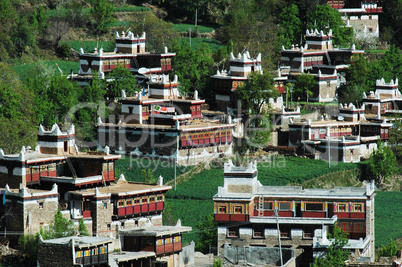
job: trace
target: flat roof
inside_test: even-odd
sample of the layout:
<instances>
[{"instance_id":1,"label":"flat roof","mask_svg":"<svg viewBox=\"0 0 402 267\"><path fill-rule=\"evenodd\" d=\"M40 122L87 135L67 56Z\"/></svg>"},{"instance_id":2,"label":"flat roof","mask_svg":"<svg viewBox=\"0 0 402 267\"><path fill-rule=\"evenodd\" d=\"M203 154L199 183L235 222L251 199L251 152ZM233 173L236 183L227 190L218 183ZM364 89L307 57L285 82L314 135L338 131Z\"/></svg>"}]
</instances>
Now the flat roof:
<instances>
[{"instance_id":1,"label":"flat roof","mask_svg":"<svg viewBox=\"0 0 402 267\"><path fill-rule=\"evenodd\" d=\"M82 236L71 236L69 237L65 237L53 239L43 240L42 243L47 244L62 244L66 245L70 243L73 239L74 240L75 246L81 248L92 247L105 244L112 243L112 239L105 237Z\"/></svg>"},{"instance_id":2,"label":"flat roof","mask_svg":"<svg viewBox=\"0 0 402 267\"><path fill-rule=\"evenodd\" d=\"M139 227L137 228L125 229L120 231L120 234L130 236L152 236L157 237L169 235L182 233L185 232L190 232L192 229L192 227L184 226L147 226L143 227Z\"/></svg>"},{"instance_id":3,"label":"flat roof","mask_svg":"<svg viewBox=\"0 0 402 267\"><path fill-rule=\"evenodd\" d=\"M135 183L129 182L118 182L118 183L107 186L87 189L71 191L68 192L71 194L85 196L95 196L96 189L102 194L111 194L121 196L137 194L158 191L162 191L169 190L173 187L169 186L160 186L156 184Z\"/></svg>"},{"instance_id":4,"label":"flat roof","mask_svg":"<svg viewBox=\"0 0 402 267\"><path fill-rule=\"evenodd\" d=\"M123 251L119 252L115 252L109 253L109 262L115 261L116 263L125 262L133 260L141 259L145 258L156 257L156 256L155 252L148 252L146 251L142 252Z\"/></svg>"}]
</instances>

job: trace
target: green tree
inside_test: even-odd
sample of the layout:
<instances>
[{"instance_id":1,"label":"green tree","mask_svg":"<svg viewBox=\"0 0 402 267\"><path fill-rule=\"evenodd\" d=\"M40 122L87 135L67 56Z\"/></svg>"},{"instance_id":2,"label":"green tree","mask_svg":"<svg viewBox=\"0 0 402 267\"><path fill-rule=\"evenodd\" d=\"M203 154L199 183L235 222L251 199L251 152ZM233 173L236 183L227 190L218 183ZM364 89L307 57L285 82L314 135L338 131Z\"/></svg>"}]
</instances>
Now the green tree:
<instances>
[{"instance_id":1,"label":"green tree","mask_svg":"<svg viewBox=\"0 0 402 267\"><path fill-rule=\"evenodd\" d=\"M394 122L394 127L390 129L389 141L390 147L394 154L398 162L401 166L402 162L402 118L398 117Z\"/></svg>"},{"instance_id":2,"label":"green tree","mask_svg":"<svg viewBox=\"0 0 402 267\"><path fill-rule=\"evenodd\" d=\"M180 82L180 90L184 92L194 92L194 90L198 90L203 96L207 95L207 86L210 81L210 77L213 73L214 62L211 55L211 50L207 44L202 44L193 49L185 42L181 42L179 43L175 43L173 47L177 54L173 61L173 65L176 73Z\"/></svg>"},{"instance_id":3,"label":"green tree","mask_svg":"<svg viewBox=\"0 0 402 267\"><path fill-rule=\"evenodd\" d=\"M296 4L288 5L287 4L279 16L280 26L280 44L288 48L293 44L301 43L302 29L303 31L302 23L299 17L299 10Z\"/></svg>"},{"instance_id":4,"label":"green tree","mask_svg":"<svg viewBox=\"0 0 402 267\"><path fill-rule=\"evenodd\" d=\"M315 9L308 17L308 28L312 29L313 28L326 32L331 28L333 35L333 40L335 45L345 46L349 45L352 41L353 33L353 28L349 27L345 27L344 23L338 10L334 9L327 4L323 5L317 5Z\"/></svg>"},{"instance_id":5,"label":"green tree","mask_svg":"<svg viewBox=\"0 0 402 267\"><path fill-rule=\"evenodd\" d=\"M147 48L149 51L162 52L164 51L164 47L172 47L174 40L179 37L177 32L173 30L173 23L165 22L164 20L157 18L153 13L147 13L143 20L143 23L137 23L133 26L132 24L133 32L141 33L144 31L146 32L146 36Z\"/></svg>"},{"instance_id":6,"label":"green tree","mask_svg":"<svg viewBox=\"0 0 402 267\"><path fill-rule=\"evenodd\" d=\"M97 33L103 33L107 32L108 28L108 24L113 22L114 20L112 16L114 10L114 6L113 3L108 0L91 0L91 7L92 5L91 14L95 22Z\"/></svg>"},{"instance_id":7,"label":"green tree","mask_svg":"<svg viewBox=\"0 0 402 267\"><path fill-rule=\"evenodd\" d=\"M268 103L269 98L279 96L279 92L274 87L274 82L272 77L269 72L264 72L264 74L257 72L253 72L245 84L241 87L236 89L236 94L241 103L242 112L245 116L245 122L246 148L252 149L256 149L264 147L267 145L270 137L271 117L271 108Z\"/></svg>"},{"instance_id":8,"label":"green tree","mask_svg":"<svg viewBox=\"0 0 402 267\"><path fill-rule=\"evenodd\" d=\"M217 225L214 220L214 216L212 214L210 215L199 222L196 227L198 232L199 241L196 243L195 248L196 251L199 251L205 254L209 253L209 247L212 246L214 247L217 246Z\"/></svg>"},{"instance_id":9,"label":"green tree","mask_svg":"<svg viewBox=\"0 0 402 267\"><path fill-rule=\"evenodd\" d=\"M33 95L21 82L17 74L5 63L0 63L0 133L0 148L4 150L5 153L16 153L20 151L22 146L30 145L30 146L34 147L36 143L36 132L37 132L33 108L32 104L33 100Z\"/></svg>"},{"instance_id":10,"label":"green tree","mask_svg":"<svg viewBox=\"0 0 402 267\"><path fill-rule=\"evenodd\" d=\"M74 235L75 230L73 221L69 221L68 219L64 218L60 210L57 210L57 211L54 217L54 221L51 224L48 230L45 230L41 229L41 233L40 233L44 240L45 239L50 239L64 237L70 236Z\"/></svg>"},{"instance_id":11,"label":"green tree","mask_svg":"<svg viewBox=\"0 0 402 267\"><path fill-rule=\"evenodd\" d=\"M18 241L18 246L20 251L22 252L25 259L25 263L29 266L37 266L38 247L39 237L39 233L38 233L34 235L30 234L21 236Z\"/></svg>"},{"instance_id":12,"label":"green tree","mask_svg":"<svg viewBox=\"0 0 402 267\"><path fill-rule=\"evenodd\" d=\"M347 244L348 240L346 234L347 233L342 232L341 228L337 225L335 225L333 234L328 236L332 240L332 244L327 248L325 256L322 258L315 258L313 266L316 267L340 266L344 266L344 262L349 258L349 252L342 248Z\"/></svg>"},{"instance_id":13,"label":"green tree","mask_svg":"<svg viewBox=\"0 0 402 267\"><path fill-rule=\"evenodd\" d=\"M84 221L82 217L79 221L79 227L78 231L80 235L85 236L89 236L88 230L87 229L84 223Z\"/></svg>"},{"instance_id":14,"label":"green tree","mask_svg":"<svg viewBox=\"0 0 402 267\"><path fill-rule=\"evenodd\" d=\"M231 39L233 42L233 47L234 51L241 51L248 50L252 56L254 56L261 52L264 71L272 70L276 67L278 56L277 52L278 44L278 29L275 14L279 14L278 7L279 1L272 0L254 1L232 0L230 3L223 19L223 25L222 30L218 32L218 37L220 37L226 45Z\"/></svg>"},{"instance_id":15,"label":"green tree","mask_svg":"<svg viewBox=\"0 0 402 267\"><path fill-rule=\"evenodd\" d=\"M297 76L296 77L296 81L294 91L295 96L304 99L308 102L309 98L313 96L313 92L311 90L314 88L315 84L315 80L313 75L303 73Z\"/></svg>"},{"instance_id":16,"label":"green tree","mask_svg":"<svg viewBox=\"0 0 402 267\"><path fill-rule=\"evenodd\" d=\"M31 52L32 49L34 53L38 53L37 49L35 32L30 23L29 22L27 17L20 17L16 26L11 35L11 39L14 45L15 51L15 56L17 56L21 57L22 54L26 52Z\"/></svg>"},{"instance_id":17,"label":"green tree","mask_svg":"<svg viewBox=\"0 0 402 267\"><path fill-rule=\"evenodd\" d=\"M137 81L134 75L132 75L130 70L120 65L119 64L116 68L115 67L111 73L107 76L109 81L108 87L108 91L107 95L114 98L115 97L121 97L122 91L124 89L127 95L132 95L140 91Z\"/></svg>"},{"instance_id":18,"label":"green tree","mask_svg":"<svg viewBox=\"0 0 402 267\"><path fill-rule=\"evenodd\" d=\"M32 23L33 29L35 29L39 34L42 38L44 36L49 27L49 16L44 6L39 6L34 9L32 16Z\"/></svg>"},{"instance_id":19,"label":"green tree","mask_svg":"<svg viewBox=\"0 0 402 267\"><path fill-rule=\"evenodd\" d=\"M389 242L386 246L382 245L381 246L378 252L378 256L381 257L391 257L396 256L396 255L398 251L398 247L396 241L392 239L390 239L390 244Z\"/></svg>"},{"instance_id":20,"label":"green tree","mask_svg":"<svg viewBox=\"0 0 402 267\"><path fill-rule=\"evenodd\" d=\"M392 151L390 147L381 142L378 142L377 149L372 152L367 168L372 177L374 178L377 185L382 185L386 178L398 171L398 167L397 165L395 156Z\"/></svg>"}]
</instances>

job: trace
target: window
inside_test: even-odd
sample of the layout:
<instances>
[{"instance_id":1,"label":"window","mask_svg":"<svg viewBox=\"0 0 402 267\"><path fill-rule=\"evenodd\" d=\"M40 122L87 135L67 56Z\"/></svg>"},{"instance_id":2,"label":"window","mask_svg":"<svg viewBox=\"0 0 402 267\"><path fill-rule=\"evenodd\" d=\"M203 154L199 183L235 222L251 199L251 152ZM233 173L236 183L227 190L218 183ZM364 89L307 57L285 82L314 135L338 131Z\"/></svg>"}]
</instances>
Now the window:
<instances>
[{"instance_id":1,"label":"window","mask_svg":"<svg viewBox=\"0 0 402 267\"><path fill-rule=\"evenodd\" d=\"M139 198L135 198L134 201L134 205L138 205L140 203L140 199Z\"/></svg>"},{"instance_id":2,"label":"window","mask_svg":"<svg viewBox=\"0 0 402 267\"><path fill-rule=\"evenodd\" d=\"M162 239L158 239L156 242L156 246L160 246L164 244L164 240Z\"/></svg>"},{"instance_id":3,"label":"window","mask_svg":"<svg viewBox=\"0 0 402 267\"><path fill-rule=\"evenodd\" d=\"M282 211L290 211L291 209L291 203L289 202L280 202L279 205L279 210Z\"/></svg>"},{"instance_id":4,"label":"window","mask_svg":"<svg viewBox=\"0 0 402 267\"><path fill-rule=\"evenodd\" d=\"M337 204L337 211L340 212L347 212L347 204L343 203L339 203L341 204Z\"/></svg>"},{"instance_id":5,"label":"window","mask_svg":"<svg viewBox=\"0 0 402 267\"><path fill-rule=\"evenodd\" d=\"M354 204L353 207L353 212L361 212L365 211L363 209L363 204L359 203L360 204Z\"/></svg>"},{"instance_id":6,"label":"window","mask_svg":"<svg viewBox=\"0 0 402 267\"><path fill-rule=\"evenodd\" d=\"M290 238L290 227L286 225L281 225L280 228L280 234L281 238Z\"/></svg>"},{"instance_id":7,"label":"window","mask_svg":"<svg viewBox=\"0 0 402 267\"><path fill-rule=\"evenodd\" d=\"M174 239L174 243L178 243L181 242L181 236L175 236Z\"/></svg>"},{"instance_id":8,"label":"window","mask_svg":"<svg viewBox=\"0 0 402 267\"><path fill-rule=\"evenodd\" d=\"M158 203L159 202L163 201L163 195L158 195L157 198Z\"/></svg>"},{"instance_id":9,"label":"window","mask_svg":"<svg viewBox=\"0 0 402 267\"><path fill-rule=\"evenodd\" d=\"M234 213L237 214L242 214L243 212L243 206L241 206L237 205L239 206L234 206Z\"/></svg>"},{"instance_id":10,"label":"window","mask_svg":"<svg viewBox=\"0 0 402 267\"><path fill-rule=\"evenodd\" d=\"M306 239L312 239L314 234L314 227L310 225L305 225L303 228L303 238Z\"/></svg>"},{"instance_id":11,"label":"window","mask_svg":"<svg viewBox=\"0 0 402 267\"><path fill-rule=\"evenodd\" d=\"M148 200L147 201L147 197L143 197L141 200L141 204L147 204Z\"/></svg>"},{"instance_id":12,"label":"window","mask_svg":"<svg viewBox=\"0 0 402 267\"><path fill-rule=\"evenodd\" d=\"M107 209L107 204L109 203L105 202L103 204L103 208L106 209Z\"/></svg>"},{"instance_id":13,"label":"window","mask_svg":"<svg viewBox=\"0 0 402 267\"><path fill-rule=\"evenodd\" d=\"M237 227L231 227L233 228L229 228L228 231L228 237L238 237L239 235L239 228Z\"/></svg>"},{"instance_id":14,"label":"window","mask_svg":"<svg viewBox=\"0 0 402 267\"><path fill-rule=\"evenodd\" d=\"M126 202L126 207L128 207L132 206L132 199L127 199Z\"/></svg>"},{"instance_id":15,"label":"window","mask_svg":"<svg viewBox=\"0 0 402 267\"><path fill-rule=\"evenodd\" d=\"M254 224L253 231L253 237L256 238L263 238L264 236L264 225L260 225L256 224L255 226Z\"/></svg>"},{"instance_id":16,"label":"window","mask_svg":"<svg viewBox=\"0 0 402 267\"><path fill-rule=\"evenodd\" d=\"M153 196L151 197L149 197L149 203L154 203L155 201L155 197Z\"/></svg>"},{"instance_id":17,"label":"window","mask_svg":"<svg viewBox=\"0 0 402 267\"><path fill-rule=\"evenodd\" d=\"M118 208L120 208L124 207L124 202L126 201L122 200L118 200L118 204L117 202Z\"/></svg>"},{"instance_id":18,"label":"window","mask_svg":"<svg viewBox=\"0 0 402 267\"><path fill-rule=\"evenodd\" d=\"M355 222L353 225L353 232L358 233L365 233L365 223L363 222Z\"/></svg>"},{"instance_id":19,"label":"window","mask_svg":"<svg viewBox=\"0 0 402 267\"><path fill-rule=\"evenodd\" d=\"M38 203L39 205L39 209L43 209L44 202L40 202Z\"/></svg>"},{"instance_id":20,"label":"window","mask_svg":"<svg viewBox=\"0 0 402 267\"><path fill-rule=\"evenodd\" d=\"M264 210L273 210L273 202L271 201L267 202L264 202Z\"/></svg>"},{"instance_id":21,"label":"window","mask_svg":"<svg viewBox=\"0 0 402 267\"><path fill-rule=\"evenodd\" d=\"M171 244L172 242L172 237L169 237L165 239L165 244Z\"/></svg>"},{"instance_id":22,"label":"window","mask_svg":"<svg viewBox=\"0 0 402 267\"><path fill-rule=\"evenodd\" d=\"M305 210L308 211L323 211L323 203L305 203Z\"/></svg>"},{"instance_id":23,"label":"window","mask_svg":"<svg viewBox=\"0 0 402 267\"><path fill-rule=\"evenodd\" d=\"M218 213L225 214L227 213L227 207L225 206L218 206Z\"/></svg>"}]
</instances>

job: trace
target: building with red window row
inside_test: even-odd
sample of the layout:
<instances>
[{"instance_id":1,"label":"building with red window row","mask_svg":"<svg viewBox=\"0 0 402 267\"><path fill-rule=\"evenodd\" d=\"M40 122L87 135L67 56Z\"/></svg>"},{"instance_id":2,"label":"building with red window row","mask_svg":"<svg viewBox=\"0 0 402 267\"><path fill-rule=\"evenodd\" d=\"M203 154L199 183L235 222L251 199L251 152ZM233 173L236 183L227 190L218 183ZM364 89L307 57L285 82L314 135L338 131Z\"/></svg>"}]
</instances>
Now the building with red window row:
<instances>
[{"instance_id":1,"label":"building with red window row","mask_svg":"<svg viewBox=\"0 0 402 267\"><path fill-rule=\"evenodd\" d=\"M149 84L148 95L143 96L140 92L136 96L128 97L123 92L123 96L119 101L121 105L120 118L118 122L112 117L104 123L99 117L98 124L98 142L100 147L107 146L116 153L129 154L142 157L163 158L169 160L175 160L180 164L196 164L208 158L213 158L223 154L231 155L233 138L236 124L232 122L230 116L225 120L212 119L204 118L201 111L206 100L199 99L197 90L192 97L180 96L177 89L177 75L171 83L167 75L155 75L149 79L154 82Z\"/></svg>"},{"instance_id":2,"label":"building with red window row","mask_svg":"<svg viewBox=\"0 0 402 267\"><path fill-rule=\"evenodd\" d=\"M120 36L116 31L116 39L115 37L116 46L114 52L104 52L102 47L98 50L96 47L93 53L85 53L82 47L80 50L80 68L78 74L71 74L69 78L76 80L82 85L89 85L93 78L93 73L98 73L101 78L103 78L116 67L120 65L128 69L141 80L147 77L143 75L160 74L166 74L172 71L171 59L177 54L168 52L166 46L163 53L152 53L146 52L146 35L144 31L141 36L135 36L133 32L128 31L127 34L123 31Z\"/></svg>"},{"instance_id":3,"label":"building with red window row","mask_svg":"<svg viewBox=\"0 0 402 267\"><path fill-rule=\"evenodd\" d=\"M332 29L326 34L322 31L315 30L306 30L306 42L305 46L292 45L291 49L286 49L282 45L281 54L280 73L277 77L282 79L281 81L287 83L295 83L297 75L303 73L307 73L314 76L316 83L314 88L310 89L314 94L309 100L320 102L332 102L336 96L336 91L341 85L346 83L347 74L351 58L354 54L363 54L364 50L356 50L354 45L350 48L334 48L332 42ZM282 78L287 76L287 79Z\"/></svg>"},{"instance_id":4,"label":"building with red window row","mask_svg":"<svg viewBox=\"0 0 402 267\"><path fill-rule=\"evenodd\" d=\"M38 146L33 150L23 147L19 154L7 155L0 149L0 187L4 188L7 183L12 188L20 188L20 185L25 186L42 189L50 189L54 183L58 184L61 195L70 190L103 185L115 181L114 172L114 162L120 158L120 155L111 155L108 151L104 152L93 152L85 153L79 152L75 144L75 128L72 124L70 129L64 132L60 130L58 125L54 124L51 130L45 130L43 126L39 126L38 141Z\"/></svg>"},{"instance_id":5,"label":"building with red window row","mask_svg":"<svg viewBox=\"0 0 402 267\"><path fill-rule=\"evenodd\" d=\"M363 188L306 189L299 186L263 186L258 180L258 172L256 163L251 163L246 167L235 167L230 160L224 167L224 187L218 187L218 193L213 197L215 222L218 222L218 253L221 258L224 254L224 248L233 244L235 240L243 240L245 247L278 247L279 237L283 248L291 248L295 250L298 266L308 266L313 261L313 257L321 255L323 250L330 245L331 241L327 239L327 234L336 222L348 236L348 243L344 248L349 250L356 256L370 257L374 261L374 204L374 183L368 184Z\"/></svg>"},{"instance_id":6,"label":"building with red window row","mask_svg":"<svg viewBox=\"0 0 402 267\"><path fill-rule=\"evenodd\" d=\"M377 143L379 140L387 142L389 138L389 131L393 124L385 121L374 121L366 119L364 106L361 108L357 108L352 104L340 104L338 116L336 120L322 117L320 120L314 121L310 120L304 121L293 122L289 124L289 146L295 147L299 154L310 155L317 159L347 162L358 162L363 158L369 158L373 150L377 148Z\"/></svg>"}]
</instances>

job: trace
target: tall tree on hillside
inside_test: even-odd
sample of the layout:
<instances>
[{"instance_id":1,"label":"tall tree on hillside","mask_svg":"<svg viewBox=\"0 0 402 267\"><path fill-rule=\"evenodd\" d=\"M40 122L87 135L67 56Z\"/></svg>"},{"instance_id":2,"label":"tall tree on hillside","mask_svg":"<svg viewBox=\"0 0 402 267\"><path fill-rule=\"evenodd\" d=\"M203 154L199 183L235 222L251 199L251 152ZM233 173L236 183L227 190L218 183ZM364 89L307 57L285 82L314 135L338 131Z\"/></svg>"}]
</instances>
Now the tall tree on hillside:
<instances>
[{"instance_id":1,"label":"tall tree on hillside","mask_svg":"<svg viewBox=\"0 0 402 267\"><path fill-rule=\"evenodd\" d=\"M144 31L146 32L146 37L147 47L148 51L163 52L165 47L172 47L174 40L178 38L178 34L173 29L173 23L168 23L161 19L157 18L154 14L150 13L150 14L145 15L143 23L138 24L138 23L132 26L133 32L140 34Z\"/></svg>"},{"instance_id":2,"label":"tall tree on hillside","mask_svg":"<svg viewBox=\"0 0 402 267\"><path fill-rule=\"evenodd\" d=\"M225 44L232 40L234 45L233 47L235 51L241 52L247 49L252 56L262 53L264 71L268 71L276 68L277 60L277 55L276 53L278 45L278 29L275 16L277 13L278 1L274 0L265 0L256 2L252 1L232 0L223 21L223 32L222 37Z\"/></svg>"},{"instance_id":3,"label":"tall tree on hillside","mask_svg":"<svg viewBox=\"0 0 402 267\"><path fill-rule=\"evenodd\" d=\"M121 97L122 93L122 90L125 90L126 94L129 96L134 94L140 90L136 79L134 75L132 75L130 70L120 65L118 65L108 76L108 90L107 95L113 98L117 97Z\"/></svg>"},{"instance_id":4,"label":"tall tree on hillside","mask_svg":"<svg viewBox=\"0 0 402 267\"><path fill-rule=\"evenodd\" d=\"M36 121L33 112L32 101L33 103L33 94L20 81L18 76L9 66L4 63L0 63L0 144L0 148L4 150L5 153L16 153L20 151L22 146L34 146L36 142Z\"/></svg>"},{"instance_id":5,"label":"tall tree on hillside","mask_svg":"<svg viewBox=\"0 0 402 267\"><path fill-rule=\"evenodd\" d=\"M269 98L277 97L280 93L274 87L274 82L272 77L269 72L264 72L264 74L260 74L259 72L253 72L249 77L246 83L235 91L238 98L241 102L242 113L244 114L245 124L245 130L246 146L251 149L257 149L265 147L268 143L271 131L271 108L269 105Z\"/></svg>"},{"instance_id":6,"label":"tall tree on hillside","mask_svg":"<svg viewBox=\"0 0 402 267\"><path fill-rule=\"evenodd\" d=\"M299 10L296 4L285 6L279 17L280 25L280 44L288 48L293 44L301 44L302 32L303 32L302 23L299 17Z\"/></svg>"},{"instance_id":7,"label":"tall tree on hillside","mask_svg":"<svg viewBox=\"0 0 402 267\"><path fill-rule=\"evenodd\" d=\"M113 17L112 16L114 10L114 6L113 3L108 0L91 0L91 7L92 5L91 14L95 22L97 33L103 33L107 32L108 28L108 24L114 21Z\"/></svg>"},{"instance_id":8,"label":"tall tree on hillside","mask_svg":"<svg viewBox=\"0 0 402 267\"><path fill-rule=\"evenodd\" d=\"M353 28L349 27L344 27L344 23L338 10L334 9L327 4L323 5L317 5L315 9L308 17L308 28L322 30L326 33L331 29L333 34L333 40L335 45L347 46L351 44L353 35Z\"/></svg>"},{"instance_id":9,"label":"tall tree on hillside","mask_svg":"<svg viewBox=\"0 0 402 267\"><path fill-rule=\"evenodd\" d=\"M394 127L390 130L390 134L389 141L390 147L396 157L397 160L400 166L402 166L402 118L398 117L396 121L394 123Z\"/></svg>"},{"instance_id":10,"label":"tall tree on hillside","mask_svg":"<svg viewBox=\"0 0 402 267\"><path fill-rule=\"evenodd\" d=\"M300 97L301 99L305 99L308 103L309 98L313 96L313 94L312 89L313 89L315 85L315 81L314 76L313 76L309 74L301 74L296 77L295 90L294 89L295 95L296 97Z\"/></svg>"},{"instance_id":11,"label":"tall tree on hillside","mask_svg":"<svg viewBox=\"0 0 402 267\"><path fill-rule=\"evenodd\" d=\"M179 42L174 44L173 49L176 52L176 56L173 60L173 66L180 82L180 90L183 92L193 92L197 89L202 95L206 96L208 85L210 78L214 71L214 63L211 51L207 44L200 44L194 49L189 46L187 42Z\"/></svg>"},{"instance_id":12,"label":"tall tree on hillside","mask_svg":"<svg viewBox=\"0 0 402 267\"><path fill-rule=\"evenodd\" d=\"M377 143L377 149L373 151L370 158L369 163L367 167L369 172L374 178L377 185L382 185L386 178L398 171L398 167L397 165L395 156L392 151L390 147L381 142Z\"/></svg>"}]
</instances>

